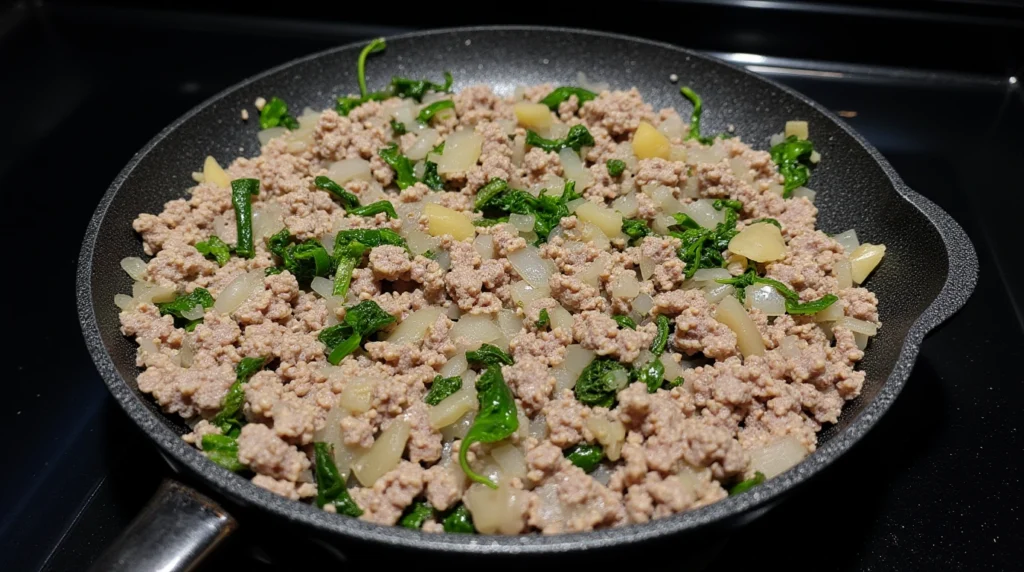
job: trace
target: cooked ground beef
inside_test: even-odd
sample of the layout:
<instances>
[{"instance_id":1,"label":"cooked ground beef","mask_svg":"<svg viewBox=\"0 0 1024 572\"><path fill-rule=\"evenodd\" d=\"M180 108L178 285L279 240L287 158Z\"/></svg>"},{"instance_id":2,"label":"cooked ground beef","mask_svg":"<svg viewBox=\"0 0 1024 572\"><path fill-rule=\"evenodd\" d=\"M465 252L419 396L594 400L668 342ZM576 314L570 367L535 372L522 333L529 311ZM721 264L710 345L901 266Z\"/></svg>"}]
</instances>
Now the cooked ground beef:
<instances>
[{"instance_id":1,"label":"cooked ground beef","mask_svg":"<svg viewBox=\"0 0 1024 572\"><path fill-rule=\"evenodd\" d=\"M436 231L424 207L438 204L473 222L476 191L498 177L514 188L558 194L572 169L558 153L524 145L526 127L516 122L516 103L540 101L553 87L545 84L500 97L487 86L466 87L453 96L430 94L423 103L397 98L363 103L344 116L333 110L302 116L299 129L268 140L257 158L238 158L226 168L227 179L258 178L255 257L235 257L221 267L195 249L213 234L234 245L237 232L230 189L208 177L157 215L142 214L133 222L149 260L138 280L164 288L162 300L204 287L215 299L250 274L281 264L267 246L271 234L285 227L299 240L315 239L332 246L335 232L356 228L395 229L409 245L372 247L354 273L346 300L323 296L329 291L285 271L258 278L244 300L226 313L210 307L194 330L140 296L122 304L122 333L138 340L139 389L195 428L184 440L197 445L223 432L215 422L243 357L269 357L268 367L245 382L237 457L256 485L297 501L315 496L313 442L328 441L364 520L394 525L417 498L437 509L425 530L441 530L444 513L464 500L482 532L568 532L644 522L716 502L736 483L762 472L771 478L814 450L821 425L836 422L845 401L858 397L865 375L855 370L866 339L848 324L880 325L875 295L850 283L845 246L814 228L817 211L807 197L782 198L782 178L768 153L751 149L738 138L716 139L708 146L689 138L675 109L654 111L637 90L605 91L583 104L574 94L550 114L546 137L563 137L570 125L584 125L596 141L579 151L588 174L575 182L584 200L652 224L655 234L633 241L572 215L560 219L550 237L540 237L517 221L477 227L471 237ZM759 275L781 281L805 303L835 293L839 311L818 322L815 315L768 315L756 306L746 309L766 351L744 357L736 330L717 318L722 297L735 295L719 283L693 274L678 254L682 241L664 232L664 217L705 199L739 200L738 230L766 216L778 220L786 245L786 255L755 267ZM452 401L429 405L423 400L438 376L462 376L465 393L478 375L464 354L480 346L483 336L514 359L500 371L514 397L520 429L497 443L474 443L467 454L472 467L500 483L496 493L471 485L457 462L460 447L473 418L476 399L464 400L468 411L437 423L436 415ZM443 171L441 191L420 183L398 190L395 173L377 153L395 141L422 175L427 148L466 130L477 134L481 152L468 169ZM628 371L650 362L662 315L671 329L663 355L665 381L624 383L610 407L581 403L572 388L589 359L616 360ZM355 302L373 301L396 320L335 366L330 364L318 333L342 320ZM364 204L387 199L397 208L399 217L351 215L333 196L314 185L314 177L329 175ZM643 122L662 129L672 149L669 157L635 158L630 143ZM425 104L449 96L456 106L434 118L430 129L412 122L404 135L392 134L391 120L410 117ZM526 288L514 256L530 249L550 264L547 283ZM603 460L588 474L564 454L580 444L603 446ZM396 340L392 332L412 316L424 316L419 331ZM729 277L745 273L747 260L725 251ZM611 177L606 160L623 160L624 173ZM635 328L612 318L629 315Z\"/></svg>"}]
</instances>

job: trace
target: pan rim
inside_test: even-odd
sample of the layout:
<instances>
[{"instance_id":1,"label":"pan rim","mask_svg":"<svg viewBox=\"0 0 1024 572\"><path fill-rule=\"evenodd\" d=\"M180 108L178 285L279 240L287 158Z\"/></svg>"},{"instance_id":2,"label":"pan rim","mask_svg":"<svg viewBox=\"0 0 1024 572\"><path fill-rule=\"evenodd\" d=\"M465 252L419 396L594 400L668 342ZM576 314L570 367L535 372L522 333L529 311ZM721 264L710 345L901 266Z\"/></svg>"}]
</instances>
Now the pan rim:
<instances>
[{"instance_id":1,"label":"pan rim","mask_svg":"<svg viewBox=\"0 0 1024 572\"><path fill-rule=\"evenodd\" d=\"M193 108L158 133L137 152L109 186L89 222L78 261L77 292L79 318L89 352L108 389L132 420L170 457L201 476L206 484L240 504L257 504L271 514L322 532L367 542L418 550L496 555L562 553L624 545L652 540L724 522L770 505L802 483L820 473L861 439L890 407L905 384L926 334L959 308L973 289L973 282L959 284L962 300L955 296L950 302L948 290L959 286L952 281L952 264L946 282L936 299L911 325L892 371L873 400L843 429L797 466L743 495L728 498L695 510L648 522L589 532L548 535L489 536L477 535L434 534L343 518L279 496L253 485L250 481L213 464L195 448L187 444L155 414L151 412L117 371L101 336L92 301L92 260L102 221L122 185L149 153L173 131L215 102L266 77L311 60L365 45L363 41L326 49L282 64L232 85ZM936 216L946 214L908 188L881 154L855 131L827 109L798 92L731 63L671 44L620 34L574 28L537 26L478 26L427 30L386 37L390 40L405 40L470 32L521 31L579 35L647 45L738 71L781 91L820 112L853 139L880 166L897 193L925 215L942 236L950 256L955 254Z\"/></svg>"}]
</instances>

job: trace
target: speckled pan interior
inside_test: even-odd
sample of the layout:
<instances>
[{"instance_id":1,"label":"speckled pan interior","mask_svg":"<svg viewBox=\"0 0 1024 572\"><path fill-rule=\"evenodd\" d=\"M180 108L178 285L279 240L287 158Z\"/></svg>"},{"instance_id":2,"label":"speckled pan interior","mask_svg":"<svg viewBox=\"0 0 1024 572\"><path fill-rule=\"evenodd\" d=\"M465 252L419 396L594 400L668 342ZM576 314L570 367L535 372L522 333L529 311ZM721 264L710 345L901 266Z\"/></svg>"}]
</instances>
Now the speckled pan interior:
<instances>
[{"instance_id":1,"label":"speckled pan interior","mask_svg":"<svg viewBox=\"0 0 1024 572\"><path fill-rule=\"evenodd\" d=\"M883 328L871 344L862 365L868 376L861 398L848 403L838 424L821 432L819 449L799 466L747 493L689 513L649 523L591 533L549 536L492 537L426 534L395 527L384 527L334 515L274 495L213 464L179 438L186 428L175 418L163 415L136 387L135 344L120 334L114 294L130 292L131 281L118 266L124 256L142 256L141 241L130 225L138 213L158 213L166 201L184 196L205 156L211 153L224 165L236 157L258 155L257 121L242 122L238 114L259 96L280 95L294 109L332 107L335 96L356 91L355 64L360 45L348 45L278 67L235 86L199 106L160 133L131 159L100 202L83 241L77 285L80 319L93 360L120 405L171 459L201 476L211 488L239 503L258 506L288 521L352 540L411 549L481 554L561 553L641 542L716 523L727 523L770 503L826 467L868 431L898 395L912 367L925 334L959 309L975 288L978 261L969 239L947 213L906 187L880 154L830 112L799 94L733 66L673 46L627 37L565 29L508 27L443 30L390 38L385 53L373 56L367 72L370 89L383 87L392 75L439 78L444 70L453 72L457 88L484 83L507 95L518 85L543 83L574 84L578 71L617 88L637 87L655 109L675 105L685 118L690 108L668 76L675 74L704 97L704 132L720 132L733 125L735 134L756 148L767 149L769 137L791 119L808 120L812 139L825 160L814 171L809 185L818 191L819 228L830 234L854 227L863 241L887 244L887 256L867 285L878 295Z\"/></svg>"}]
</instances>

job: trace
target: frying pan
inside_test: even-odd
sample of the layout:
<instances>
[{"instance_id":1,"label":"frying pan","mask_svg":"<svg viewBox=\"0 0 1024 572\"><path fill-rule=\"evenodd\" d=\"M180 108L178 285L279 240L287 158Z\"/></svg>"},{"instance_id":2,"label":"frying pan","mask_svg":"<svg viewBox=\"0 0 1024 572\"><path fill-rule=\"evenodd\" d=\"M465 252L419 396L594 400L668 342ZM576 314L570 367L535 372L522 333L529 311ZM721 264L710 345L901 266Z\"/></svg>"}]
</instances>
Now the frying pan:
<instances>
[{"instance_id":1,"label":"frying pan","mask_svg":"<svg viewBox=\"0 0 1024 572\"><path fill-rule=\"evenodd\" d=\"M437 78L447 69L456 77L456 89L482 82L507 95L518 85L544 83L573 84L579 72L617 88L637 87L655 109L676 105L684 113L690 108L668 76L674 74L704 97L704 132L724 132L728 127L756 148L766 149L770 136L791 119L809 120L812 139L824 158L809 182L818 191L819 228L832 234L853 227L864 240L887 245L886 258L867 284L878 295L883 326L860 365L868 376L861 396L847 404L838 422L820 433L818 450L797 466L751 491L693 511L649 523L587 533L501 537L424 533L347 518L281 498L210 462L180 436L189 430L179 419L164 415L136 386L135 344L120 334L114 294L130 291L131 281L119 268L121 258L142 255L141 242L130 225L139 212L159 213L164 202L181 196L192 183L189 174L210 153L224 165L237 156L259 154L255 121L241 122L238 114L259 96L279 95L295 109L331 107L335 96L355 91L355 61L361 45L344 46L288 63L245 81L206 101L166 128L133 157L102 198L88 228L79 259L77 291L80 320L93 360L114 397L177 470L224 503L228 510L253 510L280 527L295 527L312 537L355 554L365 550L410 551L422 556L535 555L574 555L692 536L711 529L734 526L758 514L822 470L857 442L891 405L907 379L925 335L957 311L973 292L977 277L977 258L970 240L949 215L905 185L878 151L824 108L796 92L734 66L671 45L611 34L541 27L491 27L432 31L389 38L386 52L373 56L366 75L371 88L385 85L393 75ZM103 569L188 569L233 528L233 518L217 503L187 487L174 483L163 486L152 502L96 566Z\"/></svg>"}]
</instances>

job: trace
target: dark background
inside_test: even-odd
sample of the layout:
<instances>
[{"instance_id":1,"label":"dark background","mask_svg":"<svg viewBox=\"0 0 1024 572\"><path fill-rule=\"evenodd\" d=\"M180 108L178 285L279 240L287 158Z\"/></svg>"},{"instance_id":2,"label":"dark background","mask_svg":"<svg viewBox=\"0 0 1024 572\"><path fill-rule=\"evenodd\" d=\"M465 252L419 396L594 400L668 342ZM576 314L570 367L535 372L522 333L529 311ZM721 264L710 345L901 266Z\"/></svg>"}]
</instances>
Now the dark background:
<instances>
[{"instance_id":1,"label":"dark background","mask_svg":"<svg viewBox=\"0 0 1024 572\"><path fill-rule=\"evenodd\" d=\"M78 327L72 285L81 237L95 204L119 170L148 139L192 106L251 74L314 51L375 36L438 26L510 23L562 25L610 30L678 44L724 57L795 88L837 112L881 150L909 185L953 214L974 241L982 266L976 295L961 312L928 339L905 390L878 427L834 466L760 519L725 537L713 567L726 569L780 564L791 570L1023 570L1021 496L1024 315L1019 250L1024 199L1024 96L1016 77L1024 75L1024 13L1019 2L980 1L864 2L860 3L745 1L635 2L605 8L579 3L524 6L508 17L505 6L428 3L389 8L378 2L278 3L265 7L182 0L141 3L0 2L0 190L3 242L9 254L2 294L8 322L0 421L4 442L0 483L0 568L12 570L81 570L122 529L171 469L108 395L85 350ZM204 569L286 570L251 522Z\"/></svg>"}]
</instances>

